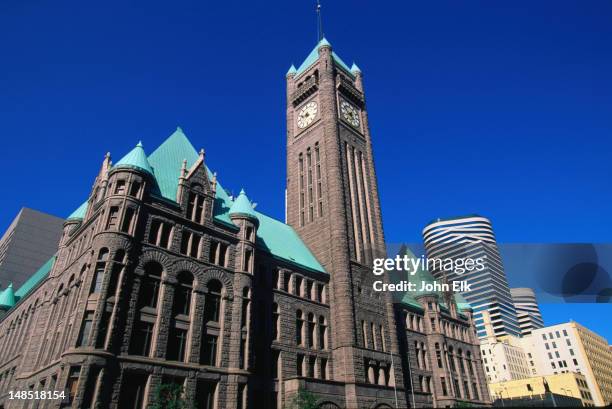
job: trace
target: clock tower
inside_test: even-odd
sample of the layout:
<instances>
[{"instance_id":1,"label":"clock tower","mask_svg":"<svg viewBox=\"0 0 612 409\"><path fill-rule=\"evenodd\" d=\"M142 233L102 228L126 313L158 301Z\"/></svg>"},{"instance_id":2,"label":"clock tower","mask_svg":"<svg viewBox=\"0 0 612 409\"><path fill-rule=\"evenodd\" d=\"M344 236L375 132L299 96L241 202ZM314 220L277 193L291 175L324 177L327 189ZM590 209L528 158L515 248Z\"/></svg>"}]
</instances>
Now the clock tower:
<instances>
[{"instance_id":1,"label":"clock tower","mask_svg":"<svg viewBox=\"0 0 612 409\"><path fill-rule=\"evenodd\" d=\"M367 395L377 389L379 398L381 393L389 392L394 405L405 406L401 362L398 355L398 344L391 296L385 292L373 292L372 282L382 278L372 275L372 259L386 255L377 186L361 71L354 63L350 69L333 50L329 42L323 37L299 68L291 67L287 74L287 221L307 244L330 275L330 304L332 319L332 378L345 384L346 407L355 408L363 406ZM370 391L367 384L372 384Z\"/></svg>"}]
</instances>

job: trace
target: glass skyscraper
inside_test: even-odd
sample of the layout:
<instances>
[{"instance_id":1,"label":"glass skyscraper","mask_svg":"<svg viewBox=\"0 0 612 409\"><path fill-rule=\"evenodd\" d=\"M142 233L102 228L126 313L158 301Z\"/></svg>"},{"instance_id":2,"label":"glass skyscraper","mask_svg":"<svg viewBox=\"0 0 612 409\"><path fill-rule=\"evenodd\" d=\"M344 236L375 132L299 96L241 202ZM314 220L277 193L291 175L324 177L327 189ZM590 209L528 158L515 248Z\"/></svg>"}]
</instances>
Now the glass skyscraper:
<instances>
[{"instance_id":1,"label":"glass skyscraper","mask_svg":"<svg viewBox=\"0 0 612 409\"><path fill-rule=\"evenodd\" d=\"M434 220L423 229L423 237L428 259L453 260L453 268L445 268L449 263L432 263L431 273L442 282L465 281L470 285L470 290L461 293L474 309L474 319L479 337L484 338L486 335L481 312L487 310L496 336L509 335L520 336L521 334L516 312L491 223L487 218L477 215L470 215L462 217ZM458 266L470 259L474 261L468 263L472 267L471 271L463 271Z\"/></svg>"}]
</instances>

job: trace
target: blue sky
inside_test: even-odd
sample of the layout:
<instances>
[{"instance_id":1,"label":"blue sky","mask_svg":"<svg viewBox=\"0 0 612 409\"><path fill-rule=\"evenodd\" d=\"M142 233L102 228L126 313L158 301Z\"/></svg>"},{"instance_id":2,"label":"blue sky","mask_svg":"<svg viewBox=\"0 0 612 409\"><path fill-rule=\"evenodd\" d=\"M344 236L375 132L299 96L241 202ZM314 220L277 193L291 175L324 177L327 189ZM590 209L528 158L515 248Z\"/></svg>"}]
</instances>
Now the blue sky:
<instances>
[{"instance_id":1,"label":"blue sky","mask_svg":"<svg viewBox=\"0 0 612 409\"><path fill-rule=\"evenodd\" d=\"M323 1L324 30L335 51L347 62L357 61L364 75L387 240L417 242L424 224L435 218L478 212L492 219L499 242L610 242L612 233L612 159L612 52L612 3L601 1L491 1L380 2ZM23 205L65 217L87 196L105 151L110 151L116 160L142 139L148 153L180 125L197 147L205 147L209 166L218 172L223 185L237 192L243 186L263 211L282 219L285 169L284 75L291 63L300 64L317 41L314 1L266 2L109 1L102 3L4 0L0 5L0 119L2 127L0 226L5 227Z\"/></svg>"}]
</instances>

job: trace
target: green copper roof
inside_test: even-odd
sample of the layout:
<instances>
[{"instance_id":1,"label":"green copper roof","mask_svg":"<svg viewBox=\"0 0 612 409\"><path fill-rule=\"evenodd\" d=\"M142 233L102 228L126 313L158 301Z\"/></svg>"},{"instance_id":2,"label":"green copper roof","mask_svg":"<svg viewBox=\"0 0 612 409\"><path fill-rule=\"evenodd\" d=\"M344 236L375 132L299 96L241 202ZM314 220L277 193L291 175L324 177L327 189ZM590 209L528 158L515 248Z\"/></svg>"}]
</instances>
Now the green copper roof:
<instances>
[{"instance_id":1,"label":"green copper roof","mask_svg":"<svg viewBox=\"0 0 612 409\"><path fill-rule=\"evenodd\" d=\"M317 61L319 57L318 51L320 47L325 46L332 46L324 37L314 48L299 67L297 70L296 75L298 75L305 71ZM353 76L350 68L346 64L336 53L332 51L332 57L335 63L338 65L350 75Z\"/></svg>"},{"instance_id":2,"label":"green copper roof","mask_svg":"<svg viewBox=\"0 0 612 409\"><path fill-rule=\"evenodd\" d=\"M292 75L296 73L297 72L296 67L292 64L288 71L287 71L286 75L289 76L287 75Z\"/></svg>"},{"instance_id":3,"label":"green copper roof","mask_svg":"<svg viewBox=\"0 0 612 409\"><path fill-rule=\"evenodd\" d=\"M46 277L47 277L51 270L53 266L57 256L53 256L38 269L15 293L15 295L18 299L22 299L24 297Z\"/></svg>"},{"instance_id":4,"label":"green copper roof","mask_svg":"<svg viewBox=\"0 0 612 409\"><path fill-rule=\"evenodd\" d=\"M148 160L144 150L141 142L139 142L129 153L122 158L115 164L114 164L113 168L123 168L121 167L135 168L146 172L150 174L154 173Z\"/></svg>"},{"instance_id":5,"label":"green copper roof","mask_svg":"<svg viewBox=\"0 0 612 409\"><path fill-rule=\"evenodd\" d=\"M290 226L254 210L244 194L245 202L240 195L233 201L219 182L217 182L216 193L216 198L213 210L215 220L230 226L234 226L230 217L230 208L236 211L252 213L259 221L259 226L257 230L257 245L263 250L268 252L274 257L314 271L326 272L297 234ZM148 162L153 169L153 173L159 189L159 195L168 200L175 202L178 182L183 160L187 160L188 169L198 160L199 156L196 150L181 129L178 129L154 151L148 157ZM76 210L68 218L81 219L86 215L87 201ZM207 168L208 176L212 179L212 172ZM250 208L245 207L248 201Z\"/></svg>"},{"instance_id":6,"label":"green copper roof","mask_svg":"<svg viewBox=\"0 0 612 409\"><path fill-rule=\"evenodd\" d=\"M88 203L88 201L85 201L67 217L68 220L73 219L82 219L84 218L87 211Z\"/></svg>"},{"instance_id":7,"label":"green copper roof","mask_svg":"<svg viewBox=\"0 0 612 409\"><path fill-rule=\"evenodd\" d=\"M12 308L15 304L16 301L12 283L10 283L8 287L3 291L0 294L0 308L4 309L8 309Z\"/></svg>"},{"instance_id":8,"label":"green copper roof","mask_svg":"<svg viewBox=\"0 0 612 409\"><path fill-rule=\"evenodd\" d=\"M229 216L236 215L240 215L255 218L257 218L257 216L252 206L252 205L245 192L244 189L242 189L237 199L233 203L229 211Z\"/></svg>"},{"instance_id":9,"label":"green copper roof","mask_svg":"<svg viewBox=\"0 0 612 409\"><path fill-rule=\"evenodd\" d=\"M154 167L154 174L160 190L161 196L172 201L176 201L176 195L178 184L178 179L180 175L183 160L187 160L187 170L197 161L199 156L196 150L187 138L179 126L174 133L168 138L154 151L148 157L149 163Z\"/></svg>"},{"instance_id":10,"label":"green copper roof","mask_svg":"<svg viewBox=\"0 0 612 409\"><path fill-rule=\"evenodd\" d=\"M423 295L438 295L436 292L420 291L421 286L423 282L430 283L434 283L434 278L426 269L419 267L414 275L407 273L402 278L415 285L416 287L416 291L406 291L401 301L403 303L415 307L422 308L421 305L416 298ZM411 250L406 245L402 245L397 255L403 256L406 255L410 258L417 258Z\"/></svg>"},{"instance_id":11,"label":"green copper roof","mask_svg":"<svg viewBox=\"0 0 612 409\"><path fill-rule=\"evenodd\" d=\"M354 63L353 63L351 67L350 71L354 73L361 73L361 71L359 67Z\"/></svg>"},{"instance_id":12,"label":"green copper roof","mask_svg":"<svg viewBox=\"0 0 612 409\"><path fill-rule=\"evenodd\" d=\"M458 310L471 310L472 308L471 306L465 299L461 294L457 293L454 294L454 299Z\"/></svg>"}]
</instances>

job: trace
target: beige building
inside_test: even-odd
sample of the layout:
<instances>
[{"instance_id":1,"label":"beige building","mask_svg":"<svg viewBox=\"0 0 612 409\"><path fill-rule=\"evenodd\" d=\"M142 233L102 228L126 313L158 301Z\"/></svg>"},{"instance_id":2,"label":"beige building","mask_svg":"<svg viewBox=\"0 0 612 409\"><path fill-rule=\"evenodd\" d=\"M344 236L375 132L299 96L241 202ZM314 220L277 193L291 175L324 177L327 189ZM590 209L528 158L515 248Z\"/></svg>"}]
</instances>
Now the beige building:
<instances>
[{"instance_id":1,"label":"beige building","mask_svg":"<svg viewBox=\"0 0 612 409\"><path fill-rule=\"evenodd\" d=\"M602 406L612 404L612 356L606 339L575 322L565 323L534 330L531 335L522 338L522 344L527 357L528 364L532 374L545 375L553 375L563 373L576 372L584 375L596 406Z\"/></svg>"},{"instance_id":2,"label":"beige building","mask_svg":"<svg viewBox=\"0 0 612 409\"><path fill-rule=\"evenodd\" d=\"M480 348L486 377L489 384L493 383L525 378L530 376L529 368L527 363L526 356L523 350L520 338L514 336L508 335L500 337L495 336L491 323L489 312L485 311L482 314L486 336L485 338L481 339Z\"/></svg>"},{"instance_id":3,"label":"beige building","mask_svg":"<svg viewBox=\"0 0 612 409\"><path fill-rule=\"evenodd\" d=\"M527 397L547 394L546 383L548 386L548 390L554 394L564 395L581 399L583 406L588 407L595 405L584 375L577 373L568 372L554 375L538 376L502 382L493 383L489 384L491 395L493 399L503 399Z\"/></svg>"}]
</instances>

